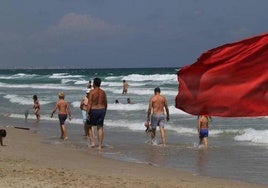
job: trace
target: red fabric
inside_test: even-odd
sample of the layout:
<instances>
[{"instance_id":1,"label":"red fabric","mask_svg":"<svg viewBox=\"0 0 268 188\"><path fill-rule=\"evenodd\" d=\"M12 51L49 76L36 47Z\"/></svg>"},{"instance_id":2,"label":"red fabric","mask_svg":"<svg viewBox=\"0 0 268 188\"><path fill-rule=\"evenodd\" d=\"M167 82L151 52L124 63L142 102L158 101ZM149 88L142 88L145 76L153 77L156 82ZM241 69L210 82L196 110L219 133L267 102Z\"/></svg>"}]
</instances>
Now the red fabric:
<instances>
[{"instance_id":1,"label":"red fabric","mask_svg":"<svg viewBox=\"0 0 268 188\"><path fill-rule=\"evenodd\" d=\"M184 67L178 71L179 92L176 98L176 107L190 114L196 115L205 114L214 116L231 117L243 117L264 116L268 116L268 33L250 38L237 42L225 45L209 50L201 55L194 64Z\"/></svg>"}]
</instances>

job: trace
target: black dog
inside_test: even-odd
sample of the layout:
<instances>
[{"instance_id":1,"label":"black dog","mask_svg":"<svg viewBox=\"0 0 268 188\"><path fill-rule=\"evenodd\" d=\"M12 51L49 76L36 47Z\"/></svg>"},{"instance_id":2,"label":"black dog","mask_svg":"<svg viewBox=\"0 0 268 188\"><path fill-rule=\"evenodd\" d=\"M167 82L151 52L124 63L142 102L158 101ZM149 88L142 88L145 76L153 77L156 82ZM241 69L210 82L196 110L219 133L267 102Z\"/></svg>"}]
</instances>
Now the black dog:
<instances>
[{"instance_id":1,"label":"black dog","mask_svg":"<svg viewBox=\"0 0 268 188\"><path fill-rule=\"evenodd\" d=\"M3 138L6 137L6 130L2 129L0 129L0 143L2 147L3 145Z\"/></svg>"}]
</instances>

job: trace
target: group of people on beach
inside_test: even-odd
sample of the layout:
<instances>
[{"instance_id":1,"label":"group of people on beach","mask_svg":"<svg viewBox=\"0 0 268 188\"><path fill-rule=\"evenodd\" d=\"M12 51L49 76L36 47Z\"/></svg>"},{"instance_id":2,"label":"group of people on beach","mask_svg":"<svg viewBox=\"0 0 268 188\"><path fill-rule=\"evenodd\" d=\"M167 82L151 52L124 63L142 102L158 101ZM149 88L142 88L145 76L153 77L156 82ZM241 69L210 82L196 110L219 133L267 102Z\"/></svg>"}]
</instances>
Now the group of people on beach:
<instances>
[{"instance_id":1,"label":"group of people on beach","mask_svg":"<svg viewBox=\"0 0 268 188\"><path fill-rule=\"evenodd\" d=\"M85 136L89 136L89 147L95 147L94 134L94 127L97 127L98 149L101 149L103 146L103 141L104 133L103 129L104 121L107 109L107 99L106 92L100 88L101 84L101 78L94 78L92 87L91 79L88 84L87 87L86 95L82 97L80 105L84 127ZM169 112L168 104L165 96L161 95L161 91L159 87L154 88L154 95L150 97L149 102L147 113L147 118L145 122L146 132L151 134L151 143L156 145L156 130L158 126L160 132L163 146L166 146L166 133L164 128L166 123L170 119ZM60 124L61 138L64 140L68 139L65 123L67 118L72 119L69 103L65 99L65 95L62 91L58 95L59 99L56 103L53 109L51 115L51 119L54 113L58 110L58 116ZM200 140L200 144L203 144L206 149L208 145L207 136L208 138L208 124L210 117L207 115L199 115L198 118L198 123L197 127L198 135ZM39 109L40 111L40 105L36 95L33 96L34 104L34 112L36 116L37 120L41 119L40 118ZM125 80L123 80L123 89L122 94L126 95L129 86Z\"/></svg>"}]
</instances>

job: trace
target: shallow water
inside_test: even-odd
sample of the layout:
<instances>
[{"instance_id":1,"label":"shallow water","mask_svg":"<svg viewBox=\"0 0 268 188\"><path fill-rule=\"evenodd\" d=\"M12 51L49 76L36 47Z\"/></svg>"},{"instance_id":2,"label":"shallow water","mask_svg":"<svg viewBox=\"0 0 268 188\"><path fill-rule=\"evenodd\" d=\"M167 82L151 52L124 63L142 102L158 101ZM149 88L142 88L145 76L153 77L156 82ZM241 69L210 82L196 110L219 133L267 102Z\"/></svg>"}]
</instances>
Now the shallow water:
<instances>
[{"instance_id":1,"label":"shallow water","mask_svg":"<svg viewBox=\"0 0 268 188\"><path fill-rule=\"evenodd\" d=\"M214 118L210 124L209 147L207 151L198 148L198 140L196 128L196 117L184 113L174 107L174 103L177 90L176 69L138 69L122 70L118 69L90 70L42 70L0 71L0 113L1 125L27 127L46 137L45 144L66 144L88 150L88 141L83 135L83 127L79 107L79 103L85 92L85 87L88 80L98 76L103 80L102 88L107 92L108 100L108 109L105 121L105 129L104 148L101 154L105 157L131 162L142 163L162 167L179 168L197 175L203 175L257 183L268 184L267 176L268 172L268 118ZM153 90L156 85L160 87L167 98L171 114L171 120L166 124L167 138L167 147L154 146L150 144L150 137L145 132L144 124L149 97L153 94ZM60 133L57 117L50 119L49 115L56 101L58 91L64 91L66 95L66 100L70 102L73 116L72 122L67 121L67 127L69 140L65 142L59 139ZM37 94L41 104L41 121L36 124L32 109L32 94ZM127 96L121 94L122 79L127 80L130 86ZM27 109L30 113L26 123L24 114ZM126 98L131 98L134 104L126 104ZM114 104L115 99L119 100L121 104ZM157 137L159 144L161 141L158 131ZM97 149L91 149L92 153L97 153Z\"/></svg>"}]
</instances>

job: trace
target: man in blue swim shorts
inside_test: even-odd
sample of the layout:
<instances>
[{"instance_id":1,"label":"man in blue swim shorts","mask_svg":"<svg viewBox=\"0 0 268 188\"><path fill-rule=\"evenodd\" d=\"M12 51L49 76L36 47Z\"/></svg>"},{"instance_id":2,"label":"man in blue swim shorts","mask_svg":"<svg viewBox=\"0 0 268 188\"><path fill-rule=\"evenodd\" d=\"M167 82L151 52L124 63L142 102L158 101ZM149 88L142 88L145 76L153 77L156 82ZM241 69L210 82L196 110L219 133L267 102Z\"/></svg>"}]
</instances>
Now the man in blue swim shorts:
<instances>
[{"instance_id":1,"label":"man in blue swim shorts","mask_svg":"<svg viewBox=\"0 0 268 188\"><path fill-rule=\"evenodd\" d=\"M197 130L199 135L200 143L201 144L203 144L206 149L208 146L208 141L209 129L208 131L209 127L208 125L209 119L210 117L207 115L202 115L198 117L198 123Z\"/></svg>"},{"instance_id":2,"label":"man in blue swim shorts","mask_svg":"<svg viewBox=\"0 0 268 188\"><path fill-rule=\"evenodd\" d=\"M93 87L94 89L89 93L88 100L87 111L89 123L90 129L89 127L90 145L92 147L96 146L95 145L93 132L91 128L93 126L97 126L98 136L98 149L102 149L103 135L103 131L104 119L106 114L107 108L107 97L105 91L100 88L101 83L101 79L99 78L95 78L93 82Z\"/></svg>"},{"instance_id":3,"label":"man in blue swim shorts","mask_svg":"<svg viewBox=\"0 0 268 188\"><path fill-rule=\"evenodd\" d=\"M168 122L169 120L169 111L167 101L165 97L160 94L161 91L159 87L158 87L154 89L154 95L150 98L149 103L147 114L147 120L148 122L151 121L151 126L152 130L151 135L152 143L154 143L156 134L156 129L158 125L159 127L163 146L167 145L166 144L166 135L164 127L165 123L165 118ZM166 110L166 116L165 114L164 110L165 112Z\"/></svg>"}]
</instances>

